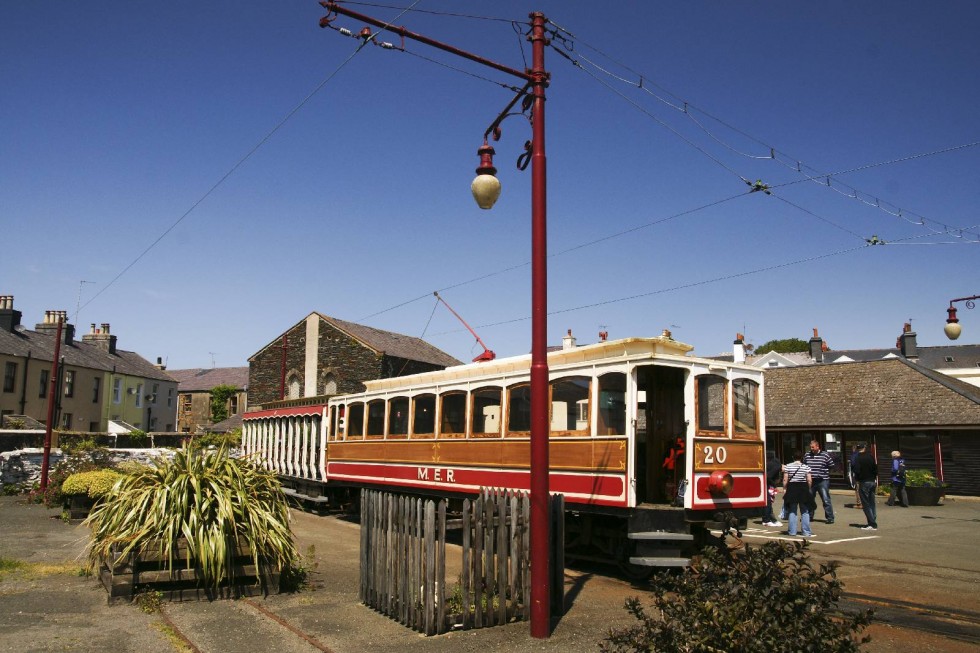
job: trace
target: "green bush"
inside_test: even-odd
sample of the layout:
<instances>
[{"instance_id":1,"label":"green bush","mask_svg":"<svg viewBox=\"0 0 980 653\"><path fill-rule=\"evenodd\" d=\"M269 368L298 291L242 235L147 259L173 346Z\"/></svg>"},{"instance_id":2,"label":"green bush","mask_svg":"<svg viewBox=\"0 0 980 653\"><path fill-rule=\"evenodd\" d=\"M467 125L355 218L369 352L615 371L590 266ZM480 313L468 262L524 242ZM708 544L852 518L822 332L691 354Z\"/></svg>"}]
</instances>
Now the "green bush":
<instances>
[{"instance_id":1,"label":"green bush","mask_svg":"<svg viewBox=\"0 0 980 653\"><path fill-rule=\"evenodd\" d=\"M678 574L657 576L652 593L655 617L648 616L638 598L628 599L626 609L641 623L623 629L611 630L599 649L608 652L645 651L699 653L734 651L745 653L775 653L807 651L857 652L871 637L858 635L871 621L873 611L843 613L837 604L844 589L836 574L837 562L814 567L806 557L807 544L770 541L757 548L747 548L742 552L730 553L709 549L690 567Z\"/></svg>"},{"instance_id":2,"label":"green bush","mask_svg":"<svg viewBox=\"0 0 980 653\"><path fill-rule=\"evenodd\" d=\"M915 469L909 469L906 473L906 487L945 487L944 483L935 477L933 473L927 470Z\"/></svg>"},{"instance_id":3,"label":"green bush","mask_svg":"<svg viewBox=\"0 0 980 653\"><path fill-rule=\"evenodd\" d=\"M45 491L32 490L29 496L32 502L41 503L50 508L59 507L64 503L65 497L62 488L64 481L70 476L75 473L115 468L115 464L111 458L111 454L107 448L94 445L94 442L89 441L83 446L78 446L66 449L62 446L62 451L66 453L66 457L51 469L48 478L48 484Z\"/></svg>"},{"instance_id":4,"label":"green bush","mask_svg":"<svg viewBox=\"0 0 980 653\"><path fill-rule=\"evenodd\" d=\"M89 550L89 560L94 569L115 549L120 554L152 552L159 554L171 573L180 564L195 571L203 587L217 588L224 580L236 580L235 552L240 542L249 545L254 565L279 570L293 567L297 557L290 527L288 507L280 485L274 474L247 460L231 458L226 449L202 450L185 446L171 459L158 458L154 465L124 476L102 503L93 510L86 522L92 528L93 540ZM186 540L187 556L183 559L177 551L182 539Z\"/></svg>"},{"instance_id":5,"label":"green bush","mask_svg":"<svg viewBox=\"0 0 980 653\"><path fill-rule=\"evenodd\" d=\"M192 447L196 448L227 447L232 448L241 446L241 428L225 433L217 433L209 432L199 435L193 435L190 442Z\"/></svg>"},{"instance_id":6,"label":"green bush","mask_svg":"<svg viewBox=\"0 0 980 653\"><path fill-rule=\"evenodd\" d=\"M116 483L123 475L111 469L102 469L93 471L75 473L67 477L63 483L61 490L63 495L79 495L83 494L94 499L100 499L105 497Z\"/></svg>"}]
</instances>

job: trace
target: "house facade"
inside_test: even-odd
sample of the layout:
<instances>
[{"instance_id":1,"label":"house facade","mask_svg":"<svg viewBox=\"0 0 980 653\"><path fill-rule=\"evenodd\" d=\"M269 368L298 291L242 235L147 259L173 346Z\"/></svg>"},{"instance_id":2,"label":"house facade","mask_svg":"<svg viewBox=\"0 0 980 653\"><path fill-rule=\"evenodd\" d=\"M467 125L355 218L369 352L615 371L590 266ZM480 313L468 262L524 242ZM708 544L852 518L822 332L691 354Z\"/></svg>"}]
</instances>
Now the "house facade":
<instances>
[{"instance_id":1,"label":"house facade","mask_svg":"<svg viewBox=\"0 0 980 653\"><path fill-rule=\"evenodd\" d=\"M215 425L212 408L212 389L221 386L233 387L235 391L225 402L226 419L244 413L248 407L247 394L249 367L168 370L168 374L177 380L178 409L177 414L177 431L185 433L209 432Z\"/></svg>"},{"instance_id":2,"label":"house facade","mask_svg":"<svg viewBox=\"0 0 980 653\"><path fill-rule=\"evenodd\" d=\"M431 371L461 364L458 360L421 339L353 323L313 312L290 328L249 358L248 387L250 409L254 410L275 402L364 391L362 381Z\"/></svg>"},{"instance_id":3,"label":"house facade","mask_svg":"<svg viewBox=\"0 0 980 653\"><path fill-rule=\"evenodd\" d=\"M4 295L0 297L0 370L4 374L0 392L0 415L9 420L21 415L46 424L58 324L63 325L59 356L63 363L57 379L55 428L73 431L106 432L110 420L126 422L144 430L172 431L176 423L176 383L160 366L152 364L134 352L117 349L115 335L111 334L109 324L104 322L98 329L93 323L90 332L77 339L74 325L67 323L66 311L47 311L43 321L32 330L21 324L22 314L14 308L12 296Z\"/></svg>"}]
</instances>

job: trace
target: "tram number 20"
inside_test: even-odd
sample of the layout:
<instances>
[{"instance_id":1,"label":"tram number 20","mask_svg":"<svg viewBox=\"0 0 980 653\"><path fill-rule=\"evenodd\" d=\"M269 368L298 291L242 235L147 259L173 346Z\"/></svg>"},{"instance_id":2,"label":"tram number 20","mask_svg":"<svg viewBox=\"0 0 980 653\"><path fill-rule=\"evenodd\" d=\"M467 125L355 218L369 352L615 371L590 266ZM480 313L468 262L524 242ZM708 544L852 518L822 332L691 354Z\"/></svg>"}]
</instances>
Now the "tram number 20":
<instances>
[{"instance_id":1,"label":"tram number 20","mask_svg":"<svg viewBox=\"0 0 980 653\"><path fill-rule=\"evenodd\" d=\"M703 447L704 455L704 464L723 464L727 461L728 452L724 446L718 446L706 445Z\"/></svg>"}]
</instances>

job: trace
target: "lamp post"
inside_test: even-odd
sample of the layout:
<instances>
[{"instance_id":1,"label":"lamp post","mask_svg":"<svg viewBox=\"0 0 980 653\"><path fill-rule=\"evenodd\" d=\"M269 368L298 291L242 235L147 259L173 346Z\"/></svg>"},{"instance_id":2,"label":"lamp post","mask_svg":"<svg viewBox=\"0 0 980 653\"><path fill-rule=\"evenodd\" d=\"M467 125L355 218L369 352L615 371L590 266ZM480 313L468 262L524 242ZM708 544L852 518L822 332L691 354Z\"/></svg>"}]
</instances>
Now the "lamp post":
<instances>
[{"instance_id":1,"label":"lamp post","mask_svg":"<svg viewBox=\"0 0 980 653\"><path fill-rule=\"evenodd\" d=\"M947 325L943 328L948 339L955 340L959 338L962 330L957 317L956 309L953 303L960 302L965 302L965 306L969 309L975 308L975 300L980 299L980 295L973 295L975 296L953 299L949 303Z\"/></svg>"},{"instance_id":2,"label":"lamp post","mask_svg":"<svg viewBox=\"0 0 980 653\"><path fill-rule=\"evenodd\" d=\"M524 80L524 86L485 132L483 145L479 148L480 164L471 189L479 206L484 209L492 207L500 192L500 185L493 162L494 149L487 142L488 135L499 138L499 126L520 99L531 112L532 138L517 163L522 170L529 162L532 167L531 219L532 227L532 327L530 389L531 394L530 475L531 636L544 639L550 635L550 571L549 448L547 337L546 163L545 146L545 91L550 77L544 67L544 50L548 42L545 29L546 17L540 12L530 13L531 29L528 38L532 44L532 68L520 71L374 18L350 10L331 1L321 3L330 13L320 20L320 27L327 27L335 18L334 14L344 15L406 38L425 44ZM369 39L373 36L368 27L359 32L359 38Z\"/></svg>"}]
</instances>

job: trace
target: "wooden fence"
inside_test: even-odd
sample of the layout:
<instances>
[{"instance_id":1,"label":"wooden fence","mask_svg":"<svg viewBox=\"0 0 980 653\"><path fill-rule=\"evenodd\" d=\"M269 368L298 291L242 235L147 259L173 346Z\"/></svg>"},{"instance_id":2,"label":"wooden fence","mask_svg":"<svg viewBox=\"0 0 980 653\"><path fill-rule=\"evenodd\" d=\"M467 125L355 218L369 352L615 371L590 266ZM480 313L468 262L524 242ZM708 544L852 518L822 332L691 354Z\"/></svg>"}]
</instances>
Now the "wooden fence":
<instances>
[{"instance_id":1,"label":"wooden fence","mask_svg":"<svg viewBox=\"0 0 980 653\"><path fill-rule=\"evenodd\" d=\"M481 628L530 617L529 500L527 493L484 489L477 498L463 500L462 520L454 520L452 524L461 528L462 557L458 584L449 590L446 581L446 562L447 502L366 490L361 493L361 542L360 601L417 631L429 635L445 632L454 627ZM560 614L563 600L564 497L555 495L551 506L553 551L551 557L552 610Z\"/></svg>"}]
</instances>

